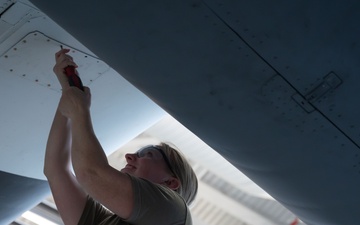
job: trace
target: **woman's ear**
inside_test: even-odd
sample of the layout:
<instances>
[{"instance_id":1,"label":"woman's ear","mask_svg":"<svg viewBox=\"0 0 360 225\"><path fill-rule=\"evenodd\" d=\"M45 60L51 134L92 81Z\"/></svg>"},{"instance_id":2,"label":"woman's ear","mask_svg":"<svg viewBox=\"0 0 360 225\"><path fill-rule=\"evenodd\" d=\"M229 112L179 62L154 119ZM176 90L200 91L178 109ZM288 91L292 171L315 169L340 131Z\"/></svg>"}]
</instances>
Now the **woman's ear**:
<instances>
[{"instance_id":1,"label":"woman's ear","mask_svg":"<svg viewBox=\"0 0 360 225\"><path fill-rule=\"evenodd\" d=\"M168 180L165 181L164 184L171 189L175 191L179 188L181 183L180 182L178 178L173 177L169 177Z\"/></svg>"}]
</instances>

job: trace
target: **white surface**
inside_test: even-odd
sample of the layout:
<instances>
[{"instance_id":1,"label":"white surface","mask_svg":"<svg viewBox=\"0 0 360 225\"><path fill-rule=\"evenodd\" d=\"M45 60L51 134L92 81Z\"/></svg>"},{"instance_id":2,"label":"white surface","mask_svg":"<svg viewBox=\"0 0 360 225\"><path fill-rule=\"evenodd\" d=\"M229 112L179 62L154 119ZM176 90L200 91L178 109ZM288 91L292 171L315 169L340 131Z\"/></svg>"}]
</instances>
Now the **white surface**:
<instances>
[{"instance_id":1,"label":"white surface","mask_svg":"<svg viewBox=\"0 0 360 225\"><path fill-rule=\"evenodd\" d=\"M60 49L60 42L64 43L77 49L88 52L85 48L69 35L58 35L63 40L59 41L47 37L54 36L58 33L63 33L62 29L45 16L34 18L13 33L4 31L10 37L0 45L0 110L1 114L0 121L0 170L29 177L44 179L42 169L47 137L60 95L60 87L52 70L54 63L54 53ZM78 51L70 53L79 66L79 72L84 84L89 86L92 90L92 107L94 128L107 154L111 153L162 118L166 113L113 70L100 60ZM44 36L36 31L35 27L41 27L41 31L47 36ZM24 32L28 32L25 38Z\"/></svg>"}]
</instances>

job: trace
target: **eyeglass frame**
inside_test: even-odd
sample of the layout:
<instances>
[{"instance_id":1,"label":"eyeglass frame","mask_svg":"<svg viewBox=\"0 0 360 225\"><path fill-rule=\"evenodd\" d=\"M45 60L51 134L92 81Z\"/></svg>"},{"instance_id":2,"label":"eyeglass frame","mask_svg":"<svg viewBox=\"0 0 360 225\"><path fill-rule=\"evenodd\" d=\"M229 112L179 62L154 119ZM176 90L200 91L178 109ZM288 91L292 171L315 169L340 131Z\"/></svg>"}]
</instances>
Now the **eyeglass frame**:
<instances>
[{"instance_id":1,"label":"eyeglass frame","mask_svg":"<svg viewBox=\"0 0 360 225\"><path fill-rule=\"evenodd\" d=\"M141 158L142 157L138 154L142 151L146 149L150 149L149 148L157 150L162 156L165 162L173 175L176 176L176 174L173 169L168 158L162 149L154 145L148 145L150 146L146 146L140 149L136 152L137 157Z\"/></svg>"}]
</instances>

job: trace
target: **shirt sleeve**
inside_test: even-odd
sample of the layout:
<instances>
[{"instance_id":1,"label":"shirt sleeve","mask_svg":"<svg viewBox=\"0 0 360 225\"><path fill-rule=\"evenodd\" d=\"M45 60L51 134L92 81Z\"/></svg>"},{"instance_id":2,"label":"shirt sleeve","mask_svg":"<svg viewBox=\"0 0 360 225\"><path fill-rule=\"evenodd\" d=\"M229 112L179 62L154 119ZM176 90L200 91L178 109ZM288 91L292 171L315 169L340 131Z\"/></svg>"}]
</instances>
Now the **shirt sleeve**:
<instances>
[{"instance_id":1,"label":"shirt sleeve","mask_svg":"<svg viewBox=\"0 0 360 225\"><path fill-rule=\"evenodd\" d=\"M112 215L114 214L105 208L99 203L95 201L89 196L88 195L86 204L84 210L80 219L78 225L97 225L101 223L101 221L102 221Z\"/></svg>"},{"instance_id":2,"label":"shirt sleeve","mask_svg":"<svg viewBox=\"0 0 360 225\"><path fill-rule=\"evenodd\" d=\"M132 181L134 194L134 208L132 213L130 217L126 222L133 224L149 225L160 224L185 224L186 219L188 215L188 210L185 202L179 194L172 190L168 188L161 185L155 184L147 180L135 177L129 175Z\"/></svg>"}]
</instances>

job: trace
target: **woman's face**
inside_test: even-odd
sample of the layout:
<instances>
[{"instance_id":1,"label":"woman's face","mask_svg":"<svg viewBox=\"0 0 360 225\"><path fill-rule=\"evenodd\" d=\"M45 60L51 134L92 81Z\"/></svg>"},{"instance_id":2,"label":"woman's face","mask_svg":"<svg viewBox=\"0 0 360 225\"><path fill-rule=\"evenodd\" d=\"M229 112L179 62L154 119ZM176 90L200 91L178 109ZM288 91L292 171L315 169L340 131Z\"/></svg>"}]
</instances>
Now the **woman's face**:
<instances>
[{"instance_id":1,"label":"woman's face","mask_svg":"<svg viewBox=\"0 0 360 225\"><path fill-rule=\"evenodd\" d=\"M145 179L155 183L162 184L168 180L172 176L166 163L161 153L157 150L153 148L149 147L141 150L142 151L132 154L126 154L125 156L127 164L121 171L137 177Z\"/></svg>"}]
</instances>

